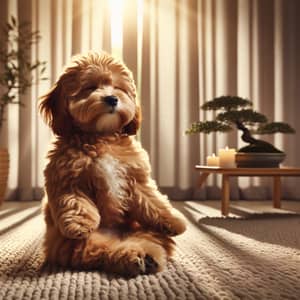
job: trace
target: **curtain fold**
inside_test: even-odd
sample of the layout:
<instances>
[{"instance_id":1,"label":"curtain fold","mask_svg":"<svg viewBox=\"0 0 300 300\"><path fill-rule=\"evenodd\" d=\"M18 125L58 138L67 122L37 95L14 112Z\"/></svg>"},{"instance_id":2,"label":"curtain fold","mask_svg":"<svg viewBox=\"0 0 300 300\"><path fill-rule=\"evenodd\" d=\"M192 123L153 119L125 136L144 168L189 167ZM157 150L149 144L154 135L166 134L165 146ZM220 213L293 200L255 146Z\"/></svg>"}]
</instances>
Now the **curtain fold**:
<instances>
[{"instance_id":1,"label":"curtain fold","mask_svg":"<svg viewBox=\"0 0 300 300\"><path fill-rule=\"evenodd\" d=\"M195 199L217 198L220 194L220 178L216 176L209 178L207 187L196 189L198 175L194 168L194 164L205 164L206 156L227 146L239 148L243 145L238 132L189 136L183 134L191 123L198 120L209 120L215 116L213 112L200 110L200 106L206 101L218 96L229 94L248 98L254 102L254 108L265 114L272 120L289 122L296 130L296 135L262 136L287 153L286 165L300 166L298 151L300 144L300 121L298 117L300 89L300 35L300 2L296 0L158 0L105 1L91 0L5 0L0 2L0 23L4 25L10 15L17 15L19 20L31 21L32 30L39 30L42 38L39 44L32 47L31 56L47 62L47 81L40 81L23 96L25 107L9 106L7 113L7 122L1 135L2 144L8 145L11 161L8 197L21 200L42 198L43 168L45 164L45 157L52 134L37 114L37 98L44 94L55 81L72 55L90 50L112 52L121 57L132 71L138 87L138 94L143 114L143 123L139 137L143 145L149 152L154 177L160 188L174 199ZM271 198L270 178L241 178L233 180L231 198ZM122 14L122 34L120 48L116 49L112 41L114 22L119 21L111 19L111 14L116 8L112 3L119 3ZM283 178L283 198L300 198L299 178Z\"/></svg>"}]
</instances>

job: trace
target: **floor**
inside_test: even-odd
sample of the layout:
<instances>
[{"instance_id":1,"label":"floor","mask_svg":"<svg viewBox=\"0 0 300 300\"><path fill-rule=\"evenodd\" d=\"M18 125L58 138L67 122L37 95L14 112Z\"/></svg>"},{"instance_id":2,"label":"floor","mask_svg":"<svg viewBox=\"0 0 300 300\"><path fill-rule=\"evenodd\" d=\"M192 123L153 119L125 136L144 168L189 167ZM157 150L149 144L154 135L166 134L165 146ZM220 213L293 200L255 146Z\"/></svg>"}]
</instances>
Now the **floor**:
<instances>
[{"instance_id":1,"label":"floor","mask_svg":"<svg viewBox=\"0 0 300 300\"><path fill-rule=\"evenodd\" d=\"M272 207L272 201L255 201L244 200L240 201L231 201L230 206L230 212L229 217L241 217L255 215L255 216L259 215L278 214L278 215L283 214L300 214L300 201L282 200L282 209L277 209ZM202 211L206 216L211 217L220 217L221 215L220 211L221 205L221 201L217 200L194 201L185 200L187 201L172 201L172 204L176 207L181 207L183 206L188 207L192 210L197 210L198 213ZM6 220L11 217L15 218L17 214L22 212L24 208L30 212L32 209L32 213L36 213L37 208L36 205L37 201L24 201L20 202L12 201L6 201L0 208L0 220L5 217Z\"/></svg>"},{"instance_id":2,"label":"floor","mask_svg":"<svg viewBox=\"0 0 300 300\"><path fill-rule=\"evenodd\" d=\"M231 201L231 214L225 218L220 215L220 201L178 201L172 203L187 217L187 229L185 233L174 238L177 244L174 256L163 271L152 275L143 275L130 279L116 277L98 270L84 272L80 270L63 269L52 266L41 270L43 259L42 244L45 228L39 202L6 202L0 209L0 299L46 299L78 300L99 299L139 299L148 300L227 299L235 300L244 299L264 299L268 300L281 299L300 300L299 260L300 256L300 201L282 201L282 209L272 209L272 201Z\"/></svg>"},{"instance_id":3,"label":"floor","mask_svg":"<svg viewBox=\"0 0 300 300\"><path fill-rule=\"evenodd\" d=\"M239 217L260 216L273 215L300 214L300 201L286 201L282 200L282 205L281 209L277 209L272 207L272 201L255 201L244 200L240 201L230 201L230 212L228 217ZM203 211L203 216L214 217L220 217L221 215L220 208L221 210L221 201L217 200L194 201L190 201L174 201L172 202L175 207L181 208L184 206L192 211L197 211L197 215Z\"/></svg>"}]
</instances>

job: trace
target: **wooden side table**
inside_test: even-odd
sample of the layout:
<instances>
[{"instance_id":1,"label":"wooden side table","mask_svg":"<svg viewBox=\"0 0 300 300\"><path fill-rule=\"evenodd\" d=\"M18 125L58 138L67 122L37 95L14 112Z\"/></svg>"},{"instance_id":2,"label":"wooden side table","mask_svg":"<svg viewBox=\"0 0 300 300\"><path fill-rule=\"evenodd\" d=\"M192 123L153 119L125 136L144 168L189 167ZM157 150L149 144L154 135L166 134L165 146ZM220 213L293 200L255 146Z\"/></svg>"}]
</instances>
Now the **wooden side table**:
<instances>
[{"instance_id":1,"label":"wooden side table","mask_svg":"<svg viewBox=\"0 0 300 300\"><path fill-rule=\"evenodd\" d=\"M289 167L273 168L225 168L196 165L195 169L201 172L199 179L199 188L203 184L209 175L209 174L214 173L222 175L222 188L221 211L222 215L227 216L229 212L230 194L230 180L229 180L231 176L245 176L250 177L259 176L266 176L273 177L273 208L281 208L281 176L300 176L300 168Z\"/></svg>"}]
</instances>

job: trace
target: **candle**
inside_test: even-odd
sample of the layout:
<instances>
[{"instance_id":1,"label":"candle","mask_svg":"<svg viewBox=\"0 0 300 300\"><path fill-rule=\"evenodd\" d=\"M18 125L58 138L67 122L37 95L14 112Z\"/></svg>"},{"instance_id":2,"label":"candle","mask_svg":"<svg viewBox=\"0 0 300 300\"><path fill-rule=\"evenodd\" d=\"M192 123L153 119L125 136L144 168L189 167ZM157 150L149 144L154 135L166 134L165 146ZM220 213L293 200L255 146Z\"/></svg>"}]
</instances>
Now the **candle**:
<instances>
[{"instance_id":1,"label":"candle","mask_svg":"<svg viewBox=\"0 0 300 300\"><path fill-rule=\"evenodd\" d=\"M219 166L223 168L234 168L236 167L235 160L236 150L232 148L233 149L229 149L227 145L225 149L219 149Z\"/></svg>"},{"instance_id":2,"label":"candle","mask_svg":"<svg viewBox=\"0 0 300 300\"><path fill-rule=\"evenodd\" d=\"M213 152L212 156L207 156L207 166L219 166L219 157L214 155L216 154L214 153Z\"/></svg>"}]
</instances>

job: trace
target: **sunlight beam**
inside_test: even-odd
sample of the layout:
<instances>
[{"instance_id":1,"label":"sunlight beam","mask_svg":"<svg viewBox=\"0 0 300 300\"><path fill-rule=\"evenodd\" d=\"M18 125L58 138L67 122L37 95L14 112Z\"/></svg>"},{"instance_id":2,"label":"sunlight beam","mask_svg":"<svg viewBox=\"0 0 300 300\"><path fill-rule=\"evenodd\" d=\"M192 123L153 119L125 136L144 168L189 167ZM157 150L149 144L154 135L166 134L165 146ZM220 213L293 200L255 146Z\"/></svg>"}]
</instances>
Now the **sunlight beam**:
<instances>
[{"instance_id":1,"label":"sunlight beam","mask_svg":"<svg viewBox=\"0 0 300 300\"><path fill-rule=\"evenodd\" d=\"M110 3L111 19L111 48L112 54L120 58L122 58L122 49L123 45L122 40L123 37L122 30L123 6L123 0L110 0L109 3Z\"/></svg>"}]
</instances>

